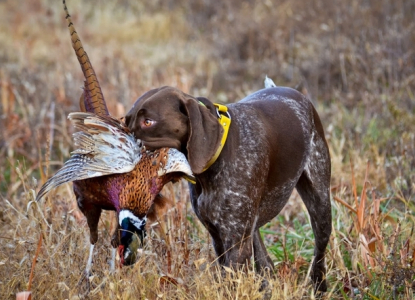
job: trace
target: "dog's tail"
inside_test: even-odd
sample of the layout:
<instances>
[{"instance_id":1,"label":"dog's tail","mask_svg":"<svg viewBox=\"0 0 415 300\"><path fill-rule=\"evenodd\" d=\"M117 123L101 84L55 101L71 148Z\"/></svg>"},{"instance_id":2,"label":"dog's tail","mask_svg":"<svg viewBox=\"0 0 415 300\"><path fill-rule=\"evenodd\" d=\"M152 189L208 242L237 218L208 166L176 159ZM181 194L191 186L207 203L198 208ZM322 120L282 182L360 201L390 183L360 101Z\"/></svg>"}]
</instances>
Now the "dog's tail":
<instances>
[{"instance_id":1,"label":"dog's tail","mask_svg":"<svg viewBox=\"0 0 415 300\"><path fill-rule=\"evenodd\" d=\"M266 76L264 82L265 88L269 88L276 87L276 85L273 81L273 80Z\"/></svg>"}]
</instances>

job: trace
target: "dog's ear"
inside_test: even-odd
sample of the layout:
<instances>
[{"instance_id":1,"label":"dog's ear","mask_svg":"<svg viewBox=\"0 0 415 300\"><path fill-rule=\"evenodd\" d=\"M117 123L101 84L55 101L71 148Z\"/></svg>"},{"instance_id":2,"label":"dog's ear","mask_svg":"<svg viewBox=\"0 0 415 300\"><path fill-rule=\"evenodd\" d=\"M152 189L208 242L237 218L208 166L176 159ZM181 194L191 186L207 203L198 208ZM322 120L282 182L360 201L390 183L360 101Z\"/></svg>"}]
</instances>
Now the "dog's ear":
<instances>
[{"instance_id":1,"label":"dog's ear","mask_svg":"<svg viewBox=\"0 0 415 300\"><path fill-rule=\"evenodd\" d=\"M219 147L224 130L220 125L216 116L211 112L211 108L207 105L200 104L198 100L192 98L183 100L189 120L189 130L190 130L187 144L188 158L189 163L194 174L199 174L203 172L207 164L214 155Z\"/></svg>"}]
</instances>

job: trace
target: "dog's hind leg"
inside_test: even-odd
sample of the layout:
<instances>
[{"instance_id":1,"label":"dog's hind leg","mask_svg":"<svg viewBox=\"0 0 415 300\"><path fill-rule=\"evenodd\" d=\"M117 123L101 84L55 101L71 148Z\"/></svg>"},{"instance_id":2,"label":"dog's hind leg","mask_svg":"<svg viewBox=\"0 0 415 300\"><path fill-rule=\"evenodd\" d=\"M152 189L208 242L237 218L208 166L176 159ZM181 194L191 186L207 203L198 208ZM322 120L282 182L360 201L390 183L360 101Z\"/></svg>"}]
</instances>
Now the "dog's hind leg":
<instances>
[{"instance_id":1,"label":"dog's hind leg","mask_svg":"<svg viewBox=\"0 0 415 300\"><path fill-rule=\"evenodd\" d=\"M331 166L329 152L325 140L316 133L313 139L309 159L306 167L299 179L297 183L296 188L306 206L310 216L311 223L315 238L315 249L314 254L315 256L311 271L311 277L316 291L326 291L327 287L325 277L326 272L325 265L325 252L330 236L332 228L330 193L330 170Z\"/></svg>"}]
</instances>

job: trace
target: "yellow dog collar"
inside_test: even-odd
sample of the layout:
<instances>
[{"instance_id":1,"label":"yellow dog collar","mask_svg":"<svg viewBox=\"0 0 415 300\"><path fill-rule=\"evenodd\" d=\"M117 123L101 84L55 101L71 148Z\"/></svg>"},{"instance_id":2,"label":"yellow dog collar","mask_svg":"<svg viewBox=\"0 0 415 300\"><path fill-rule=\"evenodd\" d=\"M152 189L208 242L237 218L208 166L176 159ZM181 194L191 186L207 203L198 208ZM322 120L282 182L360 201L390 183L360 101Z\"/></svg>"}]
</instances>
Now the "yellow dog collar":
<instances>
[{"instance_id":1,"label":"yellow dog collar","mask_svg":"<svg viewBox=\"0 0 415 300\"><path fill-rule=\"evenodd\" d=\"M216 161L220 154L225 144L228 134L231 122L231 117L226 106L220 104L214 103L215 108L216 106L216 111L218 118L218 120L220 124L224 130L220 144L217 150L212 158L208 162L203 170L203 172L205 171ZM185 176L184 178L191 183L193 184L197 183L192 178Z\"/></svg>"},{"instance_id":2,"label":"yellow dog collar","mask_svg":"<svg viewBox=\"0 0 415 300\"><path fill-rule=\"evenodd\" d=\"M215 105L219 123L223 127L224 131L220 144L216 152L209 162L207 164L203 170L204 171L205 171L216 161L220 154L226 142L230 126L231 121L231 117L226 106L215 103L213 104Z\"/></svg>"}]
</instances>

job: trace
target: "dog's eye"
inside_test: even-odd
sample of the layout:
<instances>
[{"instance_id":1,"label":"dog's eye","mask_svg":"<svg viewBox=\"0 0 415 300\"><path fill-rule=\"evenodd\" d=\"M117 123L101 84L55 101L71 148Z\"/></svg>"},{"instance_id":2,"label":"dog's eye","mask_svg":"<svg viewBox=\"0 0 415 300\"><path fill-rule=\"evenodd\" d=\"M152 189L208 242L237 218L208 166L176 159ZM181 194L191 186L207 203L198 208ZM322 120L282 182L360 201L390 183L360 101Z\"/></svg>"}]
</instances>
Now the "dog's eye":
<instances>
[{"instance_id":1,"label":"dog's eye","mask_svg":"<svg viewBox=\"0 0 415 300\"><path fill-rule=\"evenodd\" d=\"M147 127L148 127L154 124L154 121L150 119L146 119L143 121L143 125Z\"/></svg>"}]
</instances>

